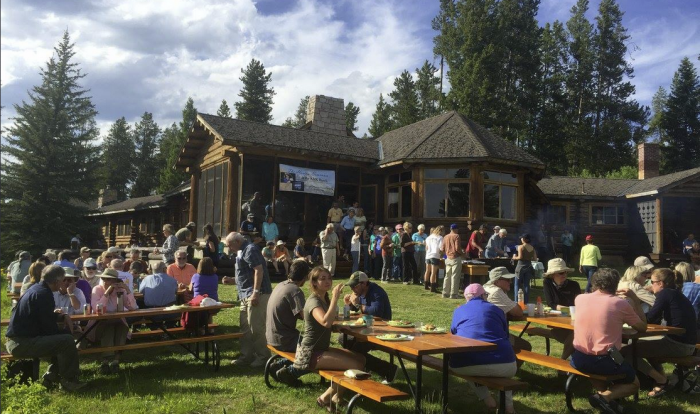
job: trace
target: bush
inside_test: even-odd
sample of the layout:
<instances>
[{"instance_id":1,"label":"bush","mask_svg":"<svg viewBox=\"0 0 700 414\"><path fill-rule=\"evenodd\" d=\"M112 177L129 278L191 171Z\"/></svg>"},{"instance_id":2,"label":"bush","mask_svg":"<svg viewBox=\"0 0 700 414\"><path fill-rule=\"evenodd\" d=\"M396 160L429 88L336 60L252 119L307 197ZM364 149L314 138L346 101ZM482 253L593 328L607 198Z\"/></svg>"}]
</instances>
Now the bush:
<instances>
[{"instance_id":1,"label":"bush","mask_svg":"<svg viewBox=\"0 0 700 414\"><path fill-rule=\"evenodd\" d=\"M16 377L12 378L8 378L8 367L3 363L0 374L2 402L2 414L27 413L38 414L48 412L47 407L49 400L47 390L41 383L31 381L27 384L19 383Z\"/></svg>"}]
</instances>

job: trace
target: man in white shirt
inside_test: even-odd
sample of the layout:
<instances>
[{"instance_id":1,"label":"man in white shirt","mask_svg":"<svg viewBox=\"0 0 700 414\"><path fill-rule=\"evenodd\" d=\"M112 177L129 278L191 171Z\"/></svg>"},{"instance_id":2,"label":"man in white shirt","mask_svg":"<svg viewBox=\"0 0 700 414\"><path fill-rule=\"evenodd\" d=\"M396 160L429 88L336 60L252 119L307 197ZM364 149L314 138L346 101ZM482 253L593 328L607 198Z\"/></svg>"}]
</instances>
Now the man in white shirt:
<instances>
[{"instance_id":1,"label":"man in white shirt","mask_svg":"<svg viewBox=\"0 0 700 414\"><path fill-rule=\"evenodd\" d=\"M123 267L124 261L121 259L115 259L110 262L110 267L118 272L118 276L120 280L122 280L129 290L130 293L133 293L133 276L130 272L123 271Z\"/></svg>"},{"instance_id":2,"label":"man in white shirt","mask_svg":"<svg viewBox=\"0 0 700 414\"><path fill-rule=\"evenodd\" d=\"M53 292L55 305L57 309L60 308L68 308L67 315L83 314L83 307L86 303L86 298L82 291L75 287L79 277L74 274L74 269L70 268L64 268L66 273L62 282L60 283L58 291Z\"/></svg>"},{"instance_id":3,"label":"man in white shirt","mask_svg":"<svg viewBox=\"0 0 700 414\"><path fill-rule=\"evenodd\" d=\"M511 283L515 275L509 272L506 267L500 266L489 271L489 281L483 286L488 295L487 300L499 308L505 313L507 317L523 317L523 311L518 304L509 298L507 293L511 288ZM515 335L509 334L509 339L514 349L522 349L532 351L532 345L527 341Z\"/></svg>"}]
</instances>

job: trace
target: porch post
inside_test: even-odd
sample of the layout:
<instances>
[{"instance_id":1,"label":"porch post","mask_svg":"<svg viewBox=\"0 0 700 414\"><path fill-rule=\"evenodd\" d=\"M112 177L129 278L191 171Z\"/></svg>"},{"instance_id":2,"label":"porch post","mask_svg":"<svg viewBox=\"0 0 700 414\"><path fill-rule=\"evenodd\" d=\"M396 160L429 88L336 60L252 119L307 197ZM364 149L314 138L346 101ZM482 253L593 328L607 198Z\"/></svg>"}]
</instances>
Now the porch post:
<instances>
[{"instance_id":1,"label":"porch post","mask_svg":"<svg viewBox=\"0 0 700 414\"><path fill-rule=\"evenodd\" d=\"M656 238L657 240L656 253L661 254L664 252L663 227L663 199L659 196L656 200Z\"/></svg>"}]
</instances>

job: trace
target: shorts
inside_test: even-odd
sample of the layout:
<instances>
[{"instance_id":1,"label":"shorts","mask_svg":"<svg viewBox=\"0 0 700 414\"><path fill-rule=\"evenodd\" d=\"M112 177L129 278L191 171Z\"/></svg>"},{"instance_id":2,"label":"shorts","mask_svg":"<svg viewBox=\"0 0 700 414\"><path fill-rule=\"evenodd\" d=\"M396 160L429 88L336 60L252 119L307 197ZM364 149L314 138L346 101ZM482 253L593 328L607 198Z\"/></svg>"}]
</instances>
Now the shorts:
<instances>
[{"instance_id":1,"label":"shorts","mask_svg":"<svg viewBox=\"0 0 700 414\"><path fill-rule=\"evenodd\" d=\"M575 350L571 357L570 365L575 368L585 373L604 375L625 375L625 378L613 380L612 383L624 383L628 384L634 382L636 378L636 373L632 365L625 361L620 365L616 364L610 355L591 355L585 354L577 350Z\"/></svg>"},{"instance_id":2,"label":"shorts","mask_svg":"<svg viewBox=\"0 0 700 414\"><path fill-rule=\"evenodd\" d=\"M440 259L432 258L428 259L426 259L426 264L433 265L439 265L440 263Z\"/></svg>"}]
</instances>

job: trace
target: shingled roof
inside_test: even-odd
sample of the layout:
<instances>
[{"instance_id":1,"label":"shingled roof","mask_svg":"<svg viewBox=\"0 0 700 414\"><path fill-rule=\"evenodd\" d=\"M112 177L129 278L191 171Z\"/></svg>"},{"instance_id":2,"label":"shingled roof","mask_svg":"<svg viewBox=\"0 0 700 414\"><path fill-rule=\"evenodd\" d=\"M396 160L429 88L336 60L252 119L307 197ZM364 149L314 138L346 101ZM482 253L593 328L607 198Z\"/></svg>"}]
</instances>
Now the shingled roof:
<instances>
[{"instance_id":1,"label":"shingled roof","mask_svg":"<svg viewBox=\"0 0 700 414\"><path fill-rule=\"evenodd\" d=\"M382 145L383 156L379 164L384 165L399 161L420 161L440 159L481 160L501 161L525 165L544 169L544 164L538 159L512 143L500 137L456 112L452 111L388 132L377 139Z\"/></svg>"},{"instance_id":2,"label":"shingled roof","mask_svg":"<svg viewBox=\"0 0 700 414\"><path fill-rule=\"evenodd\" d=\"M167 198L185 192L189 192L191 186L189 182L185 182L164 194L160 194L148 196L132 198L104 206L99 208L95 208L90 215L93 216L106 215L120 213L130 211L135 211L161 207L167 204Z\"/></svg>"},{"instance_id":3,"label":"shingled roof","mask_svg":"<svg viewBox=\"0 0 700 414\"><path fill-rule=\"evenodd\" d=\"M374 140L327 134L304 129L299 129L228 118L207 114L198 114L198 119L208 128L223 138L225 143L231 145L253 145L275 149L303 150L331 155L335 155L371 162L375 162L379 159L378 146Z\"/></svg>"},{"instance_id":4,"label":"shingled roof","mask_svg":"<svg viewBox=\"0 0 700 414\"><path fill-rule=\"evenodd\" d=\"M556 176L546 177L538 182L538 186L546 196L586 196L609 197L622 197L662 190L686 180L695 177L700 177L700 167L652 178L642 180L634 179L622 179L588 178Z\"/></svg>"}]
</instances>

